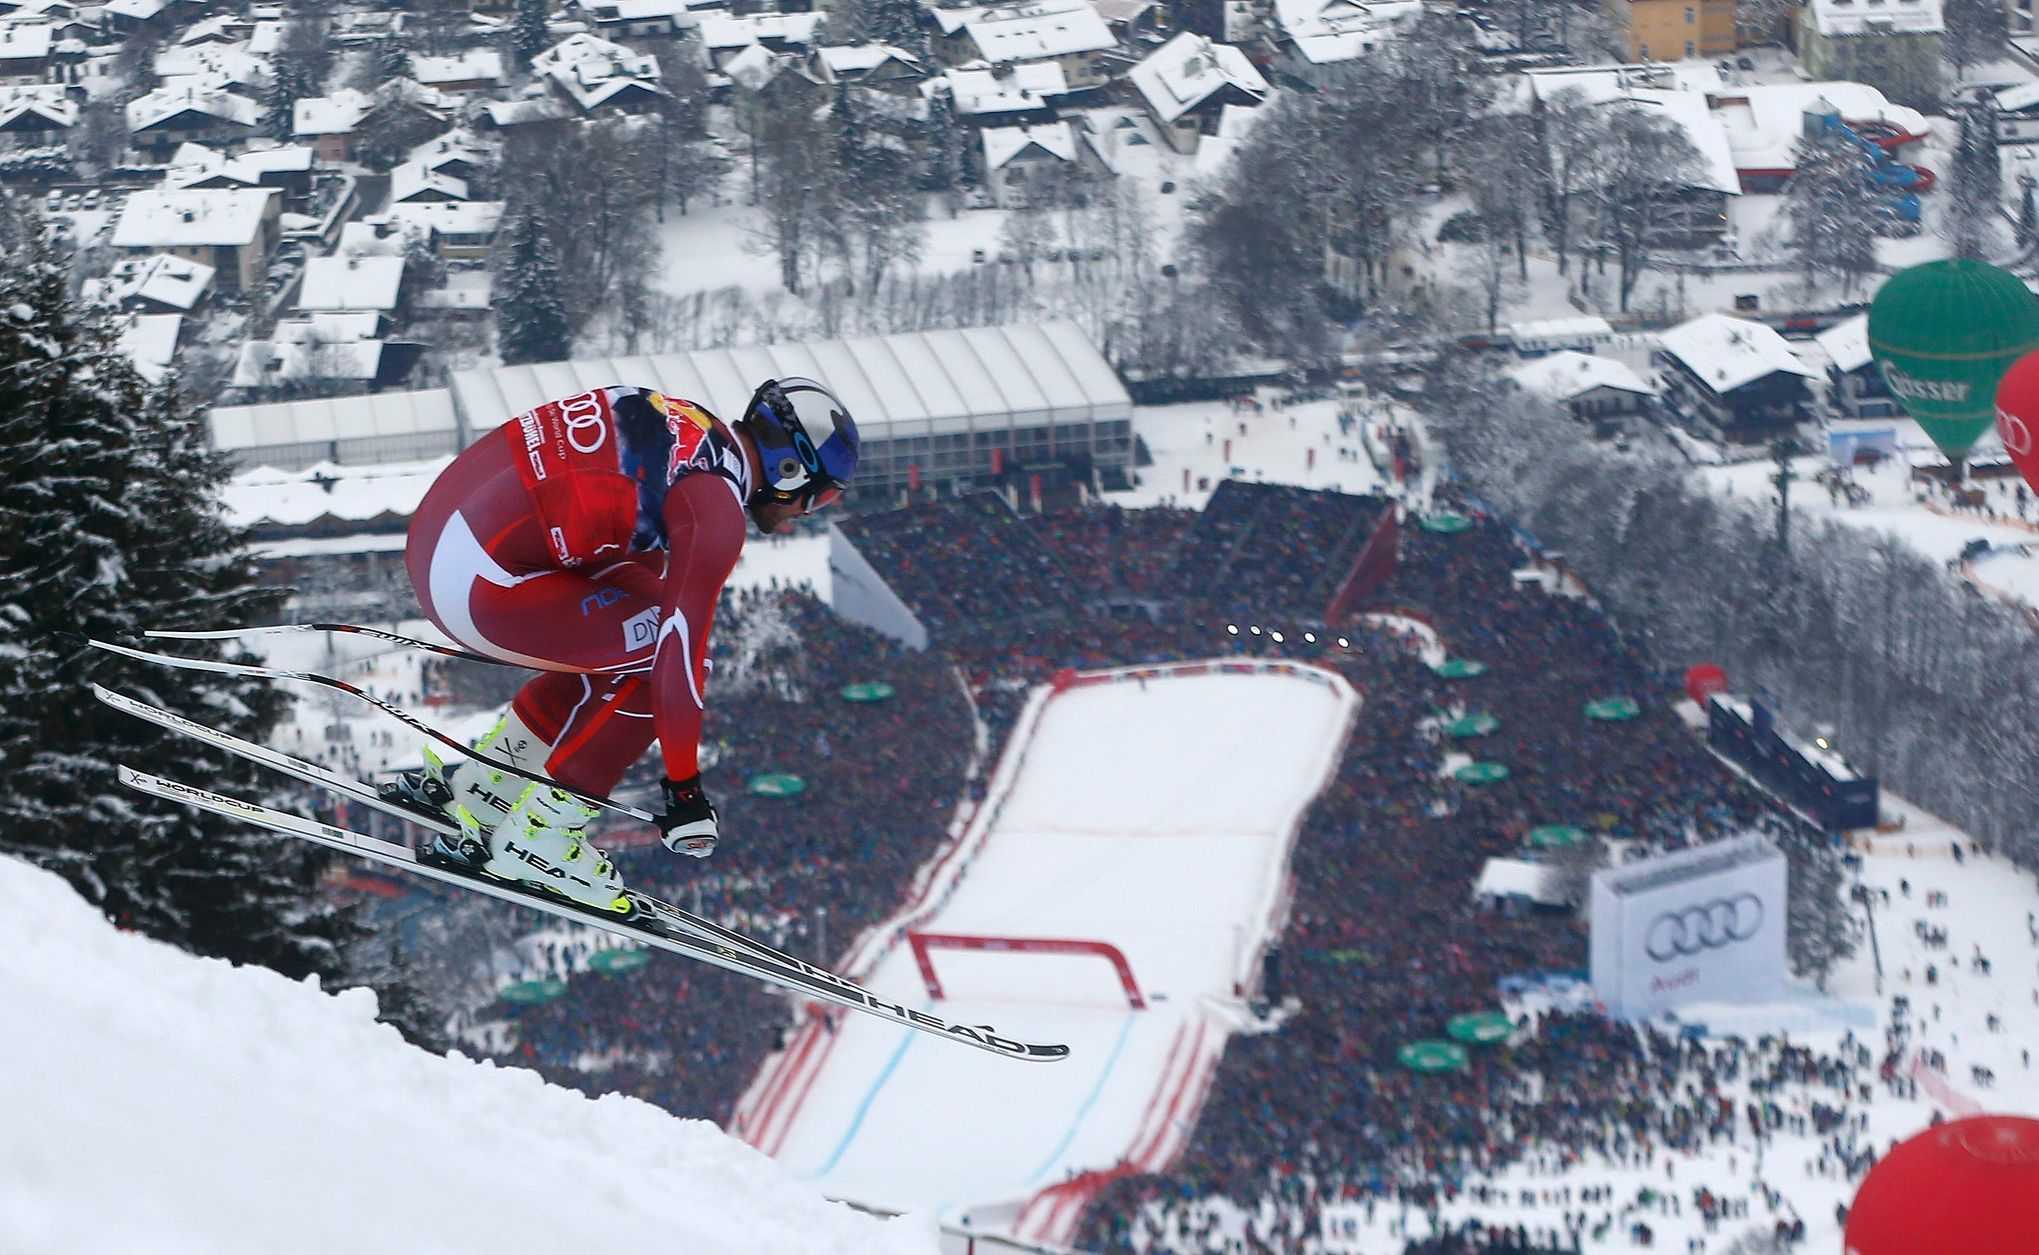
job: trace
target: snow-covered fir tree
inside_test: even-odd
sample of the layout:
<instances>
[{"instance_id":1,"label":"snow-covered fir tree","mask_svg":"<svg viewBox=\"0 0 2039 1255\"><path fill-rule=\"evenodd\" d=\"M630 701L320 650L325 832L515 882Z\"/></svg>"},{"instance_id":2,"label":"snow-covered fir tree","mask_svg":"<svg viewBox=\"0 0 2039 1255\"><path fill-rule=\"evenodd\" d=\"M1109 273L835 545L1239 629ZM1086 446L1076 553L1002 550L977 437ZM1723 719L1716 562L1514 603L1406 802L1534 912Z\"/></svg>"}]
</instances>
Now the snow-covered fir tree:
<instances>
[{"instance_id":1,"label":"snow-covered fir tree","mask_svg":"<svg viewBox=\"0 0 2039 1255\"><path fill-rule=\"evenodd\" d=\"M528 67L533 59L551 43L551 34L548 28L549 6L548 0L517 0L508 31L508 45L519 67Z\"/></svg>"},{"instance_id":2,"label":"snow-covered fir tree","mask_svg":"<svg viewBox=\"0 0 2039 1255\"><path fill-rule=\"evenodd\" d=\"M1790 232L1790 251L1797 269L1809 292L1832 280L1840 282L1844 295L1850 295L1877 270L1875 227L1882 208L1882 196L1868 178L1862 152L1855 143L1837 131L1822 131L1797 142L1795 170L1784 195L1784 220Z\"/></svg>"},{"instance_id":3,"label":"snow-covered fir tree","mask_svg":"<svg viewBox=\"0 0 2039 1255\"><path fill-rule=\"evenodd\" d=\"M0 717L0 850L57 870L114 920L195 952L265 965L290 975L339 976L354 923L317 893L322 855L192 810L143 804L118 784L113 766L123 761L227 792L261 792L252 766L92 701L87 682L98 681L258 740L268 735L282 707L282 694L223 677L148 668L87 649L77 636L131 637L149 627L194 627L246 621L273 608L277 594L256 588L241 533L224 518L216 493L229 468L205 443L201 417L165 390L150 392L117 347L106 315L72 307L63 268L30 233L15 244L0 275Z\"/></svg>"},{"instance_id":4,"label":"snow-covered fir tree","mask_svg":"<svg viewBox=\"0 0 2039 1255\"><path fill-rule=\"evenodd\" d=\"M501 259L496 280L497 348L504 362L511 365L564 359L570 348L570 321L565 302L557 253L543 213L536 206L526 206L513 215L496 249Z\"/></svg>"}]
</instances>

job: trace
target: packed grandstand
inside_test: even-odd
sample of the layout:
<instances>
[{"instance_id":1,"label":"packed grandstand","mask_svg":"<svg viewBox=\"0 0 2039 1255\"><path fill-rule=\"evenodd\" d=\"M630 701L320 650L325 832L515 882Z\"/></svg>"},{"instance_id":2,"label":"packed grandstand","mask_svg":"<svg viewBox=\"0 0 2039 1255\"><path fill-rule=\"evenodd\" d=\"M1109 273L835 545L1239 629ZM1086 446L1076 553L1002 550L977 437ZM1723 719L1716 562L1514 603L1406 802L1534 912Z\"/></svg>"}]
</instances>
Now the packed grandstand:
<instances>
[{"instance_id":1,"label":"packed grandstand","mask_svg":"<svg viewBox=\"0 0 2039 1255\"><path fill-rule=\"evenodd\" d=\"M1204 1251L1217 1197L1248 1210L1271 1250L1315 1232L1326 1204L1417 1204L1456 1194L1463 1178L1520 1162L1557 1168L1589 1154L1641 1159L1653 1149L1763 1136L1788 1106L1740 1111L1719 1087L1760 1072L1842 1132L1877 1069L1868 1044L1832 1057L1773 1042L1726 1046L1676 1040L1584 1012L1551 1011L1456 1074L1424 1075L1400 1065L1396 1051L1459 1014L1491 1009L1504 979L1584 969L1587 935L1569 911L1480 911L1469 890L1488 858L1522 854L1529 829L1561 820L1654 851L1762 829L1798 858L1824 857L1821 837L1726 769L1671 712L1673 691L1584 599L1519 576L1532 559L1505 525L1443 491L1430 505L1471 519L1463 532L1401 526L1389 565L1357 561L1398 509L1381 499L1228 481L1203 512L1100 506L1023 518L994 495L945 500L846 519L840 527L930 631L935 646L920 653L840 617L804 588L727 593L717 619L722 662L706 740L717 777L732 781L797 765L808 789L793 799L726 791L727 843L705 875L655 851L619 850L626 877L826 962L894 912L947 836L960 799L977 798L1030 688L1065 670L1266 653L1335 668L1365 699L1332 783L1310 809L1294 853L1291 915L1255 1000L1294 1008L1279 1030L1236 1037L1223 1058L1186 1150L1165 1174L1096 1173L1078 1244L1087 1251ZM726 1123L751 1077L797 1026L783 1002L736 978L697 965L651 963L626 981L571 982L557 1001L519 1008L498 1056L583 1091L633 1093L677 1114ZM1424 1236L1426 1250L1571 1249L1580 1235L1637 1225L1634 1201L1583 1190L1544 1231L1472 1228ZM1498 719L1480 754L1514 765L1507 778L1473 789L1440 773L1437 716L1472 711ZM1406 627L1413 622L1487 670L1466 679L1441 674ZM1612 694L1640 698L1640 719L1582 719L1582 703ZM889 702L825 700L872 679L894 686ZM1868 1167L1835 1138L1838 1172ZM1282 636L1235 629L1246 622L1289 628Z\"/></svg>"}]
</instances>

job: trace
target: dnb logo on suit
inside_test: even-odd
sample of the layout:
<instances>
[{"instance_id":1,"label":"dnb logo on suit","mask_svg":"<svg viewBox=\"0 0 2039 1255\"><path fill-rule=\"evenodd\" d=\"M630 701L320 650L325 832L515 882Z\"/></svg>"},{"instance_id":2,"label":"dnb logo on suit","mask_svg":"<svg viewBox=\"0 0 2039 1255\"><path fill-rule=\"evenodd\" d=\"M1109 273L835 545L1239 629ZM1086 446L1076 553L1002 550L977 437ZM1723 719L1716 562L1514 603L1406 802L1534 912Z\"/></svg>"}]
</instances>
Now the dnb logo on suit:
<instances>
[{"instance_id":1,"label":"dnb logo on suit","mask_svg":"<svg viewBox=\"0 0 2039 1255\"><path fill-rule=\"evenodd\" d=\"M1696 955L1706 950L1717 950L1755 938L1764 920L1764 904L1754 893L1742 893L1660 913L1652 919L1645 933L1645 951L1658 964Z\"/></svg>"}]
</instances>

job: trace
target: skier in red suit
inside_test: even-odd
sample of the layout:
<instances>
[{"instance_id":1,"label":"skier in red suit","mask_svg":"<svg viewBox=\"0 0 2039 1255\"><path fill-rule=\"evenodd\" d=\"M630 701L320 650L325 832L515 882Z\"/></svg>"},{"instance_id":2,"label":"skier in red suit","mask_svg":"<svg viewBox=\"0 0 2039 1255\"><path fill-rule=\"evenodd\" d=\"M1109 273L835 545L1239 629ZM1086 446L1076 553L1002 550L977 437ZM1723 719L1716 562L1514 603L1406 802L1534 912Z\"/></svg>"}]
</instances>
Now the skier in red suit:
<instances>
[{"instance_id":1,"label":"skier in red suit","mask_svg":"<svg viewBox=\"0 0 2039 1255\"><path fill-rule=\"evenodd\" d=\"M709 677L708 645L716 602L746 540L745 515L765 534L778 532L840 497L858 463L859 434L845 407L826 387L809 379L788 376L762 384L733 427L695 403L645 388L613 385L549 402L518 416L459 455L429 490L410 524L408 571L426 614L455 641L472 650L539 670L476 748L585 792L606 796L657 737L665 769L662 838L673 851L704 858L718 841L718 813L702 789L697 756ZM469 762L445 764L427 749L425 770L404 773L384 791L399 801L439 809L460 823L459 838L439 838L427 856L546 887L598 908L628 910L612 865L583 835L597 812L567 793Z\"/></svg>"}]
</instances>

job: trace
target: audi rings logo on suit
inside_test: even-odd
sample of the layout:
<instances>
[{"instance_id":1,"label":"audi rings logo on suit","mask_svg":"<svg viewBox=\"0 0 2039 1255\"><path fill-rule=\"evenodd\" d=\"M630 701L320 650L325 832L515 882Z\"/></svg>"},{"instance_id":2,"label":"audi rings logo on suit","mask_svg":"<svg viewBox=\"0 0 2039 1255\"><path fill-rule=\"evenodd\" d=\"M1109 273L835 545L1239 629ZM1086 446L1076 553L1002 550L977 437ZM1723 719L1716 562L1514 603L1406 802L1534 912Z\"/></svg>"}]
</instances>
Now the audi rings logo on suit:
<instances>
[{"instance_id":1,"label":"audi rings logo on suit","mask_svg":"<svg viewBox=\"0 0 2039 1255\"><path fill-rule=\"evenodd\" d=\"M1661 964L1750 940L1756 936L1764 920L1764 904L1756 894L1746 892L1660 913L1652 919L1645 934L1645 949L1650 958Z\"/></svg>"}]
</instances>

